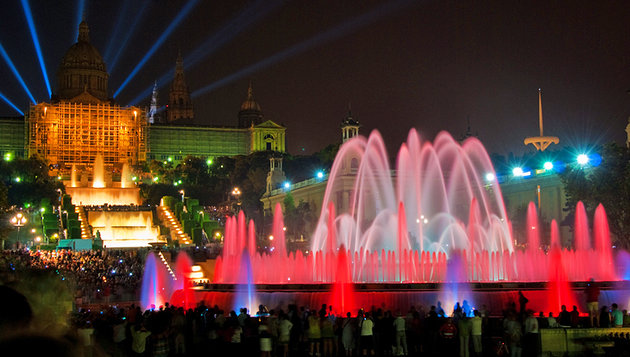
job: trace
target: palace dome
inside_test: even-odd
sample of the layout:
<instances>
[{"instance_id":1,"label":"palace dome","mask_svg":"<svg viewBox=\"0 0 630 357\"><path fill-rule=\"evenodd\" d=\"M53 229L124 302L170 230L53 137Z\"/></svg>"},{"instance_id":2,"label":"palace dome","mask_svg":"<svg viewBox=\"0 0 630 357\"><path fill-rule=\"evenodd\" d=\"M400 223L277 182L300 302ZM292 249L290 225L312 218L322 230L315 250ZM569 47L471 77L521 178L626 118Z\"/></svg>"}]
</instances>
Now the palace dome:
<instances>
[{"instance_id":1,"label":"palace dome","mask_svg":"<svg viewBox=\"0 0 630 357\"><path fill-rule=\"evenodd\" d=\"M101 100L106 101L108 97L107 90L108 75L105 64L99 52L89 41L89 30L86 22L83 20L79 26L79 34L77 42L70 47L62 59L57 75L58 83L58 97L62 100L70 100L82 93L86 91L95 97Z\"/></svg>"},{"instance_id":2,"label":"palace dome","mask_svg":"<svg viewBox=\"0 0 630 357\"><path fill-rule=\"evenodd\" d=\"M241 107L241 111L256 111L261 112L261 108L258 103L254 100L253 95L252 87L250 83L246 100L242 103Z\"/></svg>"},{"instance_id":3,"label":"palace dome","mask_svg":"<svg viewBox=\"0 0 630 357\"><path fill-rule=\"evenodd\" d=\"M263 119L263 114L261 108L258 103L254 100L253 93L251 81L249 84L247 96L246 100L242 103L241 108L238 115L239 123L239 127L245 128L262 123Z\"/></svg>"}]
</instances>

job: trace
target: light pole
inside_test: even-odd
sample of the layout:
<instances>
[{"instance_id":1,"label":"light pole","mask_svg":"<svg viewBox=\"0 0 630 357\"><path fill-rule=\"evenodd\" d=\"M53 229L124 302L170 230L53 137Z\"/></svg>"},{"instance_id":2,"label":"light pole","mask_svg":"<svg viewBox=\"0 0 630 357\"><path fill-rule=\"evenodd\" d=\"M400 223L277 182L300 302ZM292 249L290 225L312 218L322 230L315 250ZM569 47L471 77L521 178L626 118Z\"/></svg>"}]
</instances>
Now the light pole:
<instances>
[{"instance_id":1,"label":"light pole","mask_svg":"<svg viewBox=\"0 0 630 357\"><path fill-rule=\"evenodd\" d=\"M234 187L231 193L234 196L236 200L237 210L236 208L237 213L239 211L238 206L240 206L240 202L239 200L241 193L240 189L238 187Z\"/></svg>"},{"instance_id":2,"label":"light pole","mask_svg":"<svg viewBox=\"0 0 630 357\"><path fill-rule=\"evenodd\" d=\"M17 227L17 244L19 250L20 240L20 228L26 224L27 220L25 216L20 212L17 213L17 214L10 219L11 224Z\"/></svg>"}]
</instances>

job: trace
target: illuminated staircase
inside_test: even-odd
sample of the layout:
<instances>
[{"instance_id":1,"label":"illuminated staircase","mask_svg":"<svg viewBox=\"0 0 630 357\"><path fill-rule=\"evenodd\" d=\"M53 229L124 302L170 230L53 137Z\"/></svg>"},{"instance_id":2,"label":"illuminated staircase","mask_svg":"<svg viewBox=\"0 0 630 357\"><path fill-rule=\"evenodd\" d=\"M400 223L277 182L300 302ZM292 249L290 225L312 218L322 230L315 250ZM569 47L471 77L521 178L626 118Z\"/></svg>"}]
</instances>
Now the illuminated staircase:
<instances>
[{"instance_id":1,"label":"illuminated staircase","mask_svg":"<svg viewBox=\"0 0 630 357\"><path fill-rule=\"evenodd\" d=\"M164 264L167 270L174 280L177 280L176 276L169 264L168 261L162 251L158 251L158 256L163 264Z\"/></svg>"},{"instance_id":2,"label":"illuminated staircase","mask_svg":"<svg viewBox=\"0 0 630 357\"><path fill-rule=\"evenodd\" d=\"M170 229L172 239L179 241L180 244L188 245L191 244L191 240L188 234L184 232L182 228L180 223L176 217L172 212L168 206L162 205L158 207L158 215L161 221L164 225Z\"/></svg>"},{"instance_id":3,"label":"illuminated staircase","mask_svg":"<svg viewBox=\"0 0 630 357\"><path fill-rule=\"evenodd\" d=\"M199 265L193 265L191 268L191 272L189 276L190 280L195 283L198 283L209 280L205 275L201 266Z\"/></svg>"},{"instance_id":4,"label":"illuminated staircase","mask_svg":"<svg viewBox=\"0 0 630 357\"><path fill-rule=\"evenodd\" d=\"M92 233L88 223L87 217L84 209L83 206L75 206L75 211L78 215L78 219L80 223L81 234L81 238L84 239L91 239L92 237Z\"/></svg>"}]
</instances>

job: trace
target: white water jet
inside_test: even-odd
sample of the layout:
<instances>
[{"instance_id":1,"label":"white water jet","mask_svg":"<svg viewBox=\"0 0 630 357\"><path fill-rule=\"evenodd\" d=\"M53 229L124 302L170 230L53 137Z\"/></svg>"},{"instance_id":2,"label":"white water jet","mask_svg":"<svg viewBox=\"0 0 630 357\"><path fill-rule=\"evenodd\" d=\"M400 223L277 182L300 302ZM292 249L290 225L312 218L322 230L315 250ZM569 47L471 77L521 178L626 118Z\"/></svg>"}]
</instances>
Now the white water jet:
<instances>
[{"instance_id":1,"label":"white water jet","mask_svg":"<svg viewBox=\"0 0 630 357\"><path fill-rule=\"evenodd\" d=\"M104 160L102 154L98 154L95 159L93 167L93 188L104 188L105 184L104 175L105 177Z\"/></svg>"}]
</instances>

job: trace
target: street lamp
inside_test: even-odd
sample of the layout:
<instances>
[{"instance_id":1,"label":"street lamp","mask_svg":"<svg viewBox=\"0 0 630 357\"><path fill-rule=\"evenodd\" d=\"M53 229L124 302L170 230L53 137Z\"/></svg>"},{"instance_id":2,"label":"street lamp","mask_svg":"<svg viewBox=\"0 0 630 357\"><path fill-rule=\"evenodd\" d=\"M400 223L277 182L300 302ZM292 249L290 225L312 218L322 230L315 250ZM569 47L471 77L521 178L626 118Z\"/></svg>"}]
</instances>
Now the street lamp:
<instances>
[{"instance_id":1,"label":"street lamp","mask_svg":"<svg viewBox=\"0 0 630 357\"><path fill-rule=\"evenodd\" d=\"M239 188L238 187L234 187L231 193L231 195L233 195L236 201L236 210L238 213L238 206L240 206L240 198L241 192Z\"/></svg>"},{"instance_id":2,"label":"street lamp","mask_svg":"<svg viewBox=\"0 0 630 357\"><path fill-rule=\"evenodd\" d=\"M180 190L179 193L181 194L182 198L182 202L184 202L185 195L185 191L184 190Z\"/></svg>"},{"instance_id":3,"label":"street lamp","mask_svg":"<svg viewBox=\"0 0 630 357\"><path fill-rule=\"evenodd\" d=\"M18 232L17 233L17 243L19 249L20 240L19 242L20 234L20 228L26 224L27 220L25 216L20 212L17 213L17 214L10 219L11 224L17 227Z\"/></svg>"}]
</instances>

